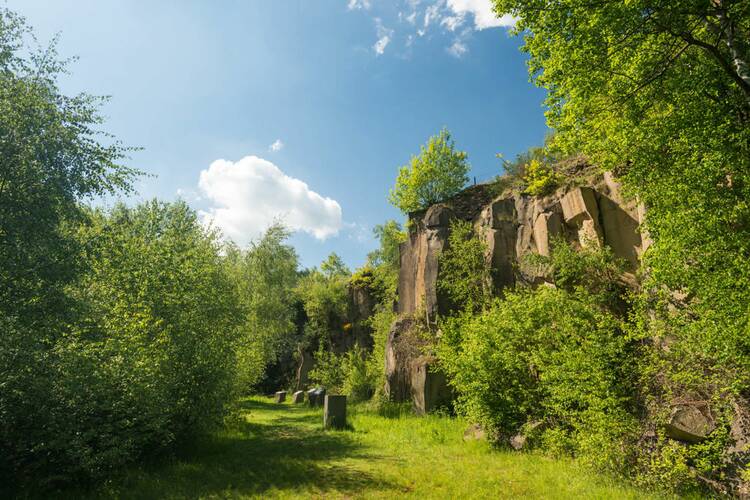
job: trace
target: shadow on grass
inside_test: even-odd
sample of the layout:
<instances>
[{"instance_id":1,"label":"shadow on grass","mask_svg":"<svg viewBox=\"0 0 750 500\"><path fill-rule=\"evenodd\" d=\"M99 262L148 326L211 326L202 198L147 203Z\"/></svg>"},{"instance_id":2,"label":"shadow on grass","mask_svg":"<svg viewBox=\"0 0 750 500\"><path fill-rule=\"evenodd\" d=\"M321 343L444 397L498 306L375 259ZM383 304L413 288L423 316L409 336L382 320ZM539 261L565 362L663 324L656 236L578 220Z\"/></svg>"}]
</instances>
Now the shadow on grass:
<instances>
[{"instance_id":1,"label":"shadow on grass","mask_svg":"<svg viewBox=\"0 0 750 500\"><path fill-rule=\"evenodd\" d=\"M361 470L329 463L347 457L367 458L350 432L326 432L316 426L321 417L305 408L250 400L242 403L242 408L252 416L256 412L263 414L265 421L240 423L237 429L197 442L188 449L182 450L174 459L156 466L147 473L143 468L130 471L96 493L96 497L139 498L190 498L233 495L262 495L267 492L284 491L304 495L310 491L324 493L330 491L347 494L360 493L369 489L384 491L396 488L383 479Z\"/></svg>"}]
</instances>

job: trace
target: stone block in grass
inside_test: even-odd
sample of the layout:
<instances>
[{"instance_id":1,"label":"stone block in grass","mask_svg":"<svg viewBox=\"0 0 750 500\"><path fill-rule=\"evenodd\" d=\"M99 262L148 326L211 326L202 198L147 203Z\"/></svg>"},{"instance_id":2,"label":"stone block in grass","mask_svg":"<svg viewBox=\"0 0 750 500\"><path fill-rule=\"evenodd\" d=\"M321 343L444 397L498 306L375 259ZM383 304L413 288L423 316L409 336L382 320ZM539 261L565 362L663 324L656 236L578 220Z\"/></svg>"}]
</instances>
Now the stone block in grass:
<instances>
[{"instance_id":1,"label":"stone block in grass","mask_svg":"<svg viewBox=\"0 0 750 500\"><path fill-rule=\"evenodd\" d=\"M278 403L282 403L285 401L286 397L286 391L277 391L275 394L275 402Z\"/></svg>"},{"instance_id":2,"label":"stone block in grass","mask_svg":"<svg viewBox=\"0 0 750 500\"><path fill-rule=\"evenodd\" d=\"M310 407L323 406L324 398L326 394L326 390L323 388L315 388L308 391L308 403Z\"/></svg>"},{"instance_id":3,"label":"stone block in grass","mask_svg":"<svg viewBox=\"0 0 750 500\"><path fill-rule=\"evenodd\" d=\"M295 404L300 404L304 402L304 391L297 391L293 393L292 399L292 403Z\"/></svg>"},{"instance_id":4,"label":"stone block in grass","mask_svg":"<svg viewBox=\"0 0 750 500\"><path fill-rule=\"evenodd\" d=\"M325 395L324 405L323 420L324 428L342 429L346 427L346 395Z\"/></svg>"}]
</instances>

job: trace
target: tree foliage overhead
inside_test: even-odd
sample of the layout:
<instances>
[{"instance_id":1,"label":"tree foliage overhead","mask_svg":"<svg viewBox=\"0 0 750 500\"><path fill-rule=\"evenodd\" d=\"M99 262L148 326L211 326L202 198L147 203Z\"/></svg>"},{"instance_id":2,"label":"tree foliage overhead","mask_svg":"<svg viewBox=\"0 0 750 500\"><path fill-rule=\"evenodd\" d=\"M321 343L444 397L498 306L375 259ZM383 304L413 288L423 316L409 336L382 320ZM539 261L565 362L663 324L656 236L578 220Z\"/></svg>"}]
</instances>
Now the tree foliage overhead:
<instances>
[{"instance_id":1,"label":"tree foliage overhead","mask_svg":"<svg viewBox=\"0 0 750 500\"><path fill-rule=\"evenodd\" d=\"M554 142L569 153L581 150L601 167L618 172L628 189L646 205L647 228L654 243L646 257L652 283L681 291L686 296L690 319L680 331L664 332L681 338L692 359L708 361L706 366L690 368L714 374L720 387L726 387L726 369L740 375L739 387L750 386L750 346L747 335L750 297L750 99L750 2L728 0L659 2L647 0L591 2L586 0L545 1L495 0L497 12L512 12L519 17L518 32L524 34L531 72L537 84L548 90L548 121L557 132Z\"/></svg>"},{"instance_id":2,"label":"tree foliage overhead","mask_svg":"<svg viewBox=\"0 0 750 500\"><path fill-rule=\"evenodd\" d=\"M422 146L419 155L412 157L409 165L401 167L394 187L391 191L389 199L392 204L406 214L425 208L432 204L439 202L459 192L468 183L468 176L469 166L466 153L456 150L450 132L444 128L439 134L431 137L426 145Z\"/></svg>"}]
</instances>

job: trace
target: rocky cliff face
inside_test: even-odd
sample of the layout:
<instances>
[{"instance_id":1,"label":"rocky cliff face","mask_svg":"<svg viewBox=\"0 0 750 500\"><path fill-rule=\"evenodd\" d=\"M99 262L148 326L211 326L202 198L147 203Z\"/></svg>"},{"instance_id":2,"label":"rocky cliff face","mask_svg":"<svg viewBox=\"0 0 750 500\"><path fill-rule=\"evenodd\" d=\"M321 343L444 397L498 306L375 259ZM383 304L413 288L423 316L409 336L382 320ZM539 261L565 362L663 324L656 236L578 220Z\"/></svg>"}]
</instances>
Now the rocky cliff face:
<instances>
[{"instance_id":1,"label":"rocky cliff face","mask_svg":"<svg viewBox=\"0 0 750 500\"><path fill-rule=\"evenodd\" d=\"M472 222L478 235L486 239L488 251L486 257L497 290L519 283L539 284L546 279L524 264L524 256L533 253L549 255L551 239L560 237L581 247L592 245L608 245L614 254L627 262L632 273L637 269L642 254L648 245L648 238L639 230L644 210L637 203L625 199L620 186L608 172L579 185L564 187L545 197L535 197L511 191L497 194L494 185L481 185L470 187L451 199L410 216L411 228L407 241L402 245L397 310L401 317L393 326L389 336L386 361L387 386L386 391L394 400L413 400L418 411L427 411L445 395L446 384L431 367L435 363L424 357L413 357L399 349L400 340L414 323L404 320L417 314L429 321L448 312L448 305L438 292L439 256L446 246L452 220L461 219Z\"/></svg>"}]
</instances>

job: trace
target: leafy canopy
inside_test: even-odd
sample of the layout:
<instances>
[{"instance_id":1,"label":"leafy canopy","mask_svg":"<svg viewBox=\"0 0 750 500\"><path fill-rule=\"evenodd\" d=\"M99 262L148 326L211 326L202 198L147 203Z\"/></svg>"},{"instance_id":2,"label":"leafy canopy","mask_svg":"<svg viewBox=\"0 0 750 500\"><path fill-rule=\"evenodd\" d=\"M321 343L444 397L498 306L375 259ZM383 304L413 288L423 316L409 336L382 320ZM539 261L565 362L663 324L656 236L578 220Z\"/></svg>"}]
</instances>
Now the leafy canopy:
<instances>
[{"instance_id":1,"label":"leafy canopy","mask_svg":"<svg viewBox=\"0 0 750 500\"><path fill-rule=\"evenodd\" d=\"M431 137L426 145L421 147L420 154L412 157L409 165L401 167L394 188L390 191L389 201L396 207L406 214L425 208L432 204L439 202L459 192L468 181L469 166L466 152L456 151L450 132L444 128L438 135Z\"/></svg>"},{"instance_id":2,"label":"leafy canopy","mask_svg":"<svg viewBox=\"0 0 750 500\"><path fill-rule=\"evenodd\" d=\"M652 284L643 288L650 291L665 285L688 296L689 318L679 332L664 333L677 338L690 354L685 359L703 360L703 368L693 367L696 373L709 367L717 387L750 385L750 342L747 335L750 319L750 186L750 2L725 0L713 1L691 0L599 2L584 0L495 0L497 13L511 12L520 18L516 32L523 34L531 72L536 83L548 90L548 122L556 131L554 142L567 153L583 152L595 163L618 174L627 189L646 206L646 225L653 242L646 259ZM661 328L655 322L643 321L646 329Z\"/></svg>"}]
</instances>

